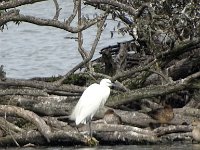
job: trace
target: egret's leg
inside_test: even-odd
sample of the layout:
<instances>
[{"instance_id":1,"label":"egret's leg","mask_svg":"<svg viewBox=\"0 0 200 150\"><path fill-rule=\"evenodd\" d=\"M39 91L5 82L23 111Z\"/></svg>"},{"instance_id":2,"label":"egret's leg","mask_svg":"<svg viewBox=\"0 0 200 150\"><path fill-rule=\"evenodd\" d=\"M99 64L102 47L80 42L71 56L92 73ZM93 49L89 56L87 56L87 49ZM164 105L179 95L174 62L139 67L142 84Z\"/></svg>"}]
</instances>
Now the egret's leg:
<instances>
[{"instance_id":1,"label":"egret's leg","mask_svg":"<svg viewBox=\"0 0 200 150\"><path fill-rule=\"evenodd\" d=\"M91 120L89 120L89 128L90 136L92 139L92 133L91 124Z\"/></svg>"},{"instance_id":2,"label":"egret's leg","mask_svg":"<svg viewBox=\"0 0 200 150\"><path fill-rule=\"evenodd\" d=\"M93 146L95 146L99 144L99 140L98 142L93 136L92 138L92 133L91 122L91 118L88 122L89 126L90 137L87 142L88 142L88 145Z\"/></svg>"},{"instance_id":3,"label":"egret's leg","mask_svg":"<svg viewBox=\"0 0 200 150\"><path fill-rule=\"evenodd\" d=\"M76 131L80 133L79 128L76 126L75 129L78 130Z\"/></svg>"}]
</instances>

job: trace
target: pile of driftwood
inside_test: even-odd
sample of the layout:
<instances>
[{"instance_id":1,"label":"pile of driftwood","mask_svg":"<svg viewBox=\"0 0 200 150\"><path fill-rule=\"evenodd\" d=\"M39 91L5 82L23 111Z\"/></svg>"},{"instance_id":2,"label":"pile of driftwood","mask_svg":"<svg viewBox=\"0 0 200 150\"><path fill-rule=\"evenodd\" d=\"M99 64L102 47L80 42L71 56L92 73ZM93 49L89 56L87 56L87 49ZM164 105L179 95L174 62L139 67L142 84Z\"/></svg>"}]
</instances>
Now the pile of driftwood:
<instances>
[{"instance_id":1,"label":"pile of driftwood","mask_svg":"<svg viewBox=\"0 0 200 150\"><path fill-rule=\"evenodd\" d=\"M196 39L192 41L185 41L170 51L166 51L155 56L149 55L148 56L136 51L138 44L133 41L129 41L105 48L101 51L102 57L92 62L93 71L85 70L70 76L61 85L57 81L62 80L62 76L47 78L35 78L26 80L6 78L6 74L1 65L0 76L0 140L0 146L22 146L45 145L88 145L88 127L89 126L83 125L76 128L70 120L61 120L62 116L68 116L71 112L86 87L91 83L98 82L103 78L109 78L120 86L120 88L112 90L111 95L107 102L105 107L100 109L98 113L96 114L92 123L93 136L99 141L99 144L150 144L165 143L177 141L185 141L192 142L192 129L191 122L200 116L199 105L200 89L200 40ZM172 108L169 113L173 113L172 117L163 121L160 119L149 115L149 112L164 111L165 115L165 105L167 104ZM162 113L161 118L166 116Z\"/></svg>"},{"instance_id":2,"label":"pile of driftwood","mask_svg":"<svg viewBox=\"0 0 200 150\"><path fill-rule=\"evenodd\" d=\"M88 142L88 129L85 125L77 127L69 120L64 120L71 112L86 87L95 82L99 82L103 78L108 78L120 86L120 88L112 90L111 94L104 108L101 108L94 118L92 124L93 136L102 144L152 144L165 143L177 141L184 141L192 142L192 120L199 118L200 114L199 108L200 92L200 62L199 1L147 1L107 0L80 0L74 1L74 7L72 13L69 18L61 19L58 17L61 10L58 2L54 0L55 7L56 11L55 16L48 19L22 14L18 6L35 3L44 0L32 0L4 1L0 0L0 30L5 29L7 23L13 21L17 24L25 22L43 26L49 26L65 30L69 32L78 34L78 48L83 60L64 76L42 78L38 77L27 80L7 78L2 65L0 69L0 146L23 146L46 145L84 145L97 144ZM119 23L111 32L111 38L117 32L131 35L133 40L107 47L101 50L101 57L93 61L92 59L102 32L104 27L106 27L106 20L110 19L117 21L118 17ZM88 28L97 23L97 33L91 48L90 53L83 48L83 42L82 31ZM91 19L81 14L81 1L85 4L106 12ZM74 27L71 25L78 16L78 26ZM124 26L120 26L121 22Z\"/></svg>"}]
</instances>

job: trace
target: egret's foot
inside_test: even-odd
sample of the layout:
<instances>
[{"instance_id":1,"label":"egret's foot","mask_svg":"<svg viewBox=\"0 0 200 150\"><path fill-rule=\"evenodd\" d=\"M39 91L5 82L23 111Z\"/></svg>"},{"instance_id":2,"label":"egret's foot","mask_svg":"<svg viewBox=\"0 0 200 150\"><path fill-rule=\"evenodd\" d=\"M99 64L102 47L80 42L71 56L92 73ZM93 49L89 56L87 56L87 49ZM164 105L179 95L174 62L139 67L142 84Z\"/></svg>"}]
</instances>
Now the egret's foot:
<instances>
[{"instance_id":1,"label":"egret's foot","mask_svg":"<svg viewBox=\"0 0 200 150\"><path fill-rule=\"evenodd\" d=\"M97 140L93 137L87 137L89 136L85 137L86 139L86 144L90 146L95 146L99 145L99 141Z\"/></svg>"}]
</instances>

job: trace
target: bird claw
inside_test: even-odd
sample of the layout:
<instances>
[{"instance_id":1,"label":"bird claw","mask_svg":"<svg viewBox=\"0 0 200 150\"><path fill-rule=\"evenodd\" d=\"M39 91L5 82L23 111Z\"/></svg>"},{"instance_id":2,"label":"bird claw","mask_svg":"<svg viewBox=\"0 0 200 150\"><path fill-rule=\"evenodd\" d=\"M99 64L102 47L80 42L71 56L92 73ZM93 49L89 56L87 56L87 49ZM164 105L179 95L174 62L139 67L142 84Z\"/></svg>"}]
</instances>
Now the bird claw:
<instances>
[{"instance_id":1,"label":"bird claw","mask_svg":"<svg viewBox=\"0 0 200 150\"><path fill-rule=\"evenodd\" d=\"M86 139L86 144L89 146L95 146L99 145L99 141L97 140L93 137L87 137L89 136L85 137Z\"/></svg>"}]
</instances>

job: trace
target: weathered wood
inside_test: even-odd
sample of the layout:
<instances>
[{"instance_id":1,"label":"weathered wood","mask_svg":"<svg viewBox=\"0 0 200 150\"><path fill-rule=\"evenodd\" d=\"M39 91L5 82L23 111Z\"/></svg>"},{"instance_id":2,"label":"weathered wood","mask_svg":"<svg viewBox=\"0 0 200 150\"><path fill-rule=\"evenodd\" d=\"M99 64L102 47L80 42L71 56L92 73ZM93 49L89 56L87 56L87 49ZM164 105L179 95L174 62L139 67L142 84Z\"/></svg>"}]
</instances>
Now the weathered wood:
<instances>
[{"instance_id":1,"label":"weathered wood","mask_svg":"<svg viewBox=\"0 0 200 150\"><path fill-rule=\"evenodd\" d=\"M0 88L0 96L5 96L10 95L14 96L15 95L21 95L26 96L24 95L37 96L48 96L48 95L45 91L41 90L33 89L9 89L1 90Z\"/></svg>"},{"instance_id":2,"label":"weathered wood","mask_svg":"<svg viewBox=\"0 0 200 150\"><path fill-rule=\"evenodd\" d=\"M174 133L178 133L191 132L192 130L192 126L184 125L175 125L177 126L172 125L170 126L164 127L160 127L153 130L155 134L156 132L157 136L162 136L166 134Z\"/></svg>"},{"instance_id":3,"label":"weathered wood","mask_svg":"<svg viewBox=\"0 0 200 150\"><path fill-rule=\"evenodd\" d=\"M36 114L28 110L24 110L23 108L13 106L5 105L0 105L0 114L3 115L16 115L25 119L31 122L36 125L38 129L47 140L49 142L50 142L49 137L50 137L49 135L51 132L51 130L49 126L47 125L46 124L42 118L41 118Z\"/></svg>"},{"instance_id":4,"label":"weathered wood","mask_svg":"<svg viewBox=\"0 0 200 150\"><path fill-rule=\"evenodd\" d=\"M54 83L39 81L22 80L18 79L11 79L7 78L6 81L0 81L0 85L6 86L10 86L25 87L30 87L40 89L42 89L47 92L58 91L62 91L76 93L82 93L84 91L85 87L83 87L72 85L63 85L59 86Z\"/></svg>"},{"instance_id":5,"label":"weathered wood","mask_svg":"<svg viewBox=\"0 0 200 150\"><path fill-rule=\"evenodd\" d=\"M0 117L0 128L7 132L8 134L10 130L12 133L13 131L16 132L24 132L25 130L21 128L20 128L14 124L7 121L6 118Z\"/></svg>"},{"instance_id":6,"label":"weathered wood","mask_svg":"<svg viewBox=\"0 0 200 150\"><path fill-rule=\"evenodd\" d=\"M0 66L0 115L0 146L7 146L11 145L22 146L29 143L37 145L88 145L89 138L87 135L88 129L87 125L80 125L77 129L73 120L72 124L68 117L85 88L91 82L85 83L92 78L93 81L98 81L102 78L108 78L117 83L121 87L112 91L109 99L105 105L110 107L101 108L95 115L92 124L93 136L98 139L101 144L155 144L173 142L178 140L191 142L192 138L191 133L192 129L191 124L192 120L200 117L199 104L200 78L200 51L199 26L197 0L190 4L173 2L171 6L165 2L161 4L153 1L148 3L123 0L83 0L88 4L106 12L92 19L82 17L80 5L82 1L74 1L74 6L73 11L69 18L64 21L60 21L59 16L60 7L56 0L54 0L55 8L56 12L53 18L47 19L30 16L21 13L20 8L16 9L11 9L22 5L35 3L43 0L20 0L16 1L0 1L0 30L4 29L7 22L14 21L17 25L21 22L27 22L39 25L56 27L74 33L78 33L78 39L79 51L82 55L83 61L81 62L64 75L49 81L47 78L33 78L29 80L11 79L6 77L6 72ZM115 33L128 34L132 36L132 40L122 42L115 45L103 48L100 53L103 56L91 62L93 56L100 38L107 15L111 15L113 20L120 22L111 32L112 39ZM147 115L149 110L162 107L160 101L168 102L173 107L174 117L169 123L161 126L158 122ZM84 50L83 45L82 31L97 23L97 33L89 54ZM73 73L84 66L86 66L79 75L88 75L83 85L77 86L77 84L62 84L65 79L71 78ZM74 28L71 24L78 13L78 26ZM150 128L153 123L155 125L154 130ZM112 108L111 114L105 113ZM61 122L61 118L67 119ZM173 5L177 7L175 11ZM123 26L119 25L124 22ZM113 121L112 118L117 119Z\"/></svg>"},{"instance_id":7,"label":"weathered wood","mask_svg":"<svg viewBox=\"0 0 200 150\"><path fill-rule=\"evenodd\" d=\"M62 96L50 95L46 97L40 96L37 97L33 96L26 96L19 95L17 96L11 96L1 97L0 100L0 104L6 105L7 104L13 105L14 106L18 106L28 110L30 110L41 115L54 116L65 115L69 115L71 112L76 103L79 98L80 97L72 97Z\"/></svg>"},{"instance_id":8,"label":"weathered wood","mask_svg":"<svg viewBox=\"0 0 200 150\"><path fill-rule=\"evenodd\" d=\"M137 100L145 98L157 96L161 95L165 95L170 93L180 91L190 87L189 85L191 85L190 82L190 81L195 79L199 77L200 76L200 72L198 72L196 73L191 75L184 79L178 80L178 81L163 85L154 85L143 88L138 89L134 90L124 93L119 94L110 98L110 100L105 104L108 106L112 107L116 107L120 105L128 103L134 100Z\"/></svg>"}]
</instances>

